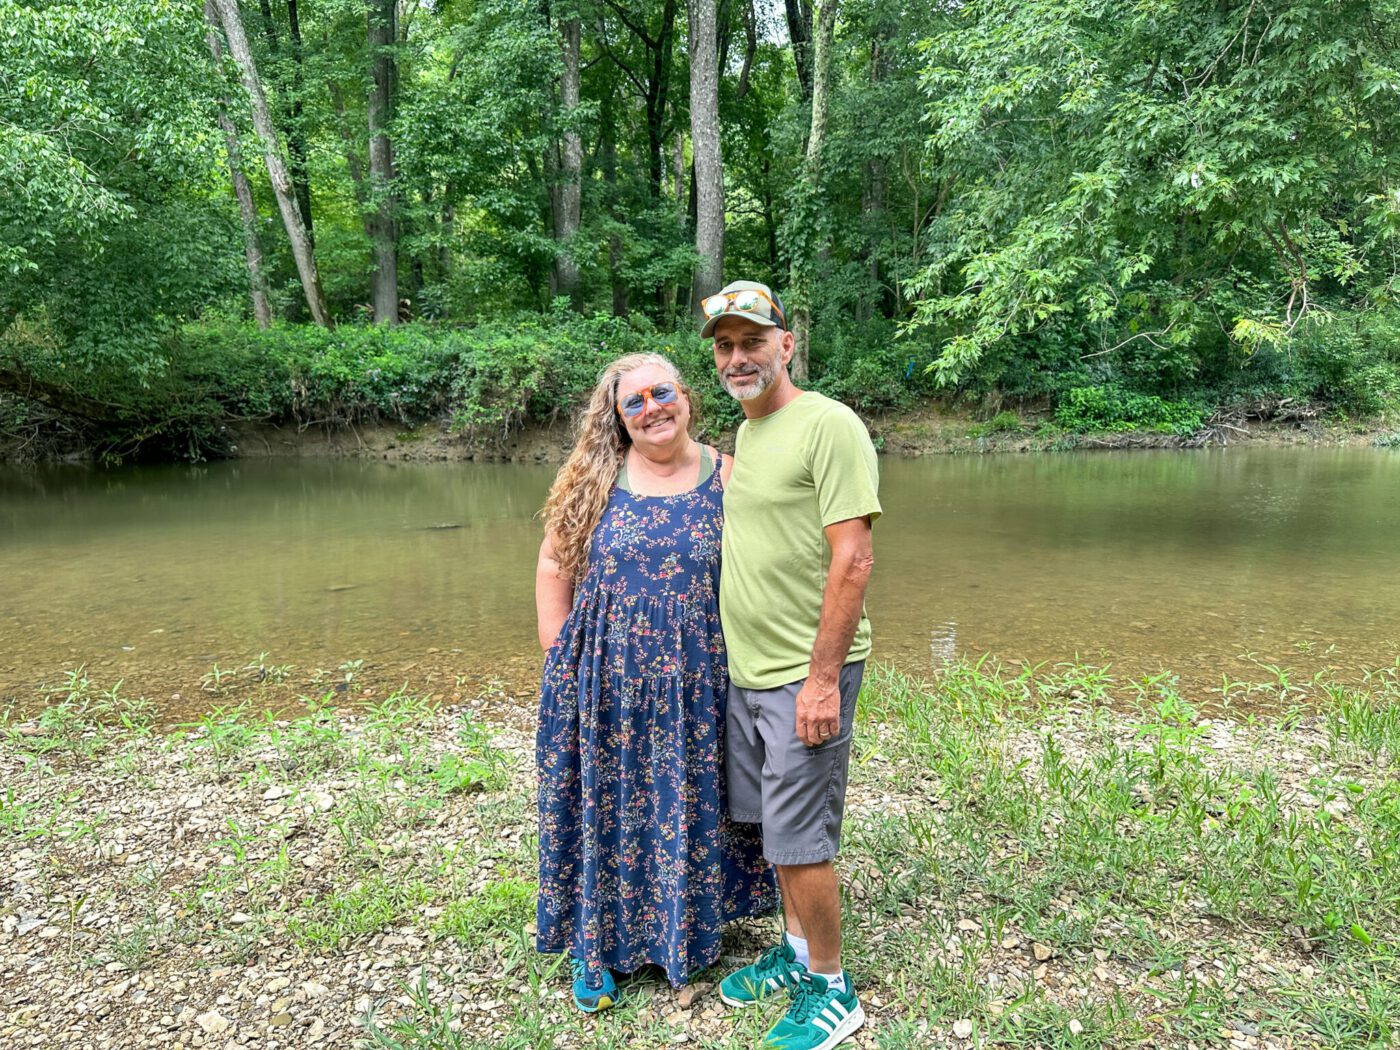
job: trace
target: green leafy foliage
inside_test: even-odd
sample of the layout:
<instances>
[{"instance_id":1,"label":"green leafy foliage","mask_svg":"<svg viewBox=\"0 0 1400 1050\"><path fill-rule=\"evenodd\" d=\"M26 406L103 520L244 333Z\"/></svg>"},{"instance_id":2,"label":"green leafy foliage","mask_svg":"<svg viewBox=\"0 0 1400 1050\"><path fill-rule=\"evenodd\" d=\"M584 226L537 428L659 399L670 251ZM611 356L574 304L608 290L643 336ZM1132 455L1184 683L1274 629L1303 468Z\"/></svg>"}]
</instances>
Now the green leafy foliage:
<instances>
[{"instance_id":1,"label":"green leafy foliage","mask_svg":"<svg viewBox=\"0 0 1400 1050\"><path fill-rule=\"evenodd\" d=\"M976 439L1002 434L1018 434L1029 429L1016 412L1007 410L997 413L993 418L975 425L968 430L968 437Z\"/></svg>"},{"instance_id":2,"label":"green leafy foliage","mask_svg":"<svg viewBox=\"0 0 1400 1050\"><path fill-rule=\"evenodd\" d=\"M1390 4L1342 5L1306 0L1271 6L1172 7L1116 0L1079 5L984 0L960 7L952 30L929 39L924 77L932 168L956 183L950 206L934 223L933 237L945 247L909 285L923 296L912 321L947 333L934 372L948 385L975 383L989 358L1043 359L1046 339L1056 349L1048 362L1058 373L1094 368L1167 397L1206 378L1225 384L1264 348L1285 351L1329 327L1312 322L1391 300L1396 272L1393 255L1397 211L1391 181L1400 146L1387 130L1395 91L1394 9ZM1383 397L1380 373L1344 381L1345 388Z\"/></svg>"},{"instance_id":3,"label":"green leafy foliage","mask_svg":"<svg viewBox=\"0 0 1400 1050\"><path fill-rule=\"evenodd\" d=\"M1129 392L1114 386L1106 385L1074 388L1068 391L1056 410L1056 422L1066 429L1078 432L1147 430L1183 434L1199 429L1203 422L1203 413L1200 407L1185 401L1166 401L1159 397Z\"/></svg>"},{"instance_id":4,"label":"green leafy foliage","mask_svg":"<svg viewBox=\"0 0 1400 1050\"><path fill-rule=\"evenodd\" d=\"M0 176L0 333L23 315L46 318L60 335L67 367L98 367L109 358L138 371L149 366L157 334L174 318L191 315L199 304L224 294L240 272L229 212L216 202L220 158L213 146L209 66L199 5L87 0L61 3L0 1Z\"/></svg>"}]
</instances>

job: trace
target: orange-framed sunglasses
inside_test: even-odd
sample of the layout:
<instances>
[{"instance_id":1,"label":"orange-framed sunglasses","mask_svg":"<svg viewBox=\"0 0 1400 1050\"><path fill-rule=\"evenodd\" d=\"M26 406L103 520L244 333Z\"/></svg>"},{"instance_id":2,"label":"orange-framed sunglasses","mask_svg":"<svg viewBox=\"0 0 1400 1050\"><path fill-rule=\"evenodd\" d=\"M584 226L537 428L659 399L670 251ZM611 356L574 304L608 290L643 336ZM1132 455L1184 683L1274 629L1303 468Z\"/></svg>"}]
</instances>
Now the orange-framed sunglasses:
<instances>
[{"instance_id":1,"label":"orange-framed sunglasses","mask_svg":"<svg viewBox=\"0 0 1400 1050\"><path fill-rule=\"evenodd\" d=\"M667 381L643 388L618 399L616 406L619 415L625 418L635 418L644 412L647 399L664 406L676 403L680 394L676 383Z\"/></svg>"}]
</instances>

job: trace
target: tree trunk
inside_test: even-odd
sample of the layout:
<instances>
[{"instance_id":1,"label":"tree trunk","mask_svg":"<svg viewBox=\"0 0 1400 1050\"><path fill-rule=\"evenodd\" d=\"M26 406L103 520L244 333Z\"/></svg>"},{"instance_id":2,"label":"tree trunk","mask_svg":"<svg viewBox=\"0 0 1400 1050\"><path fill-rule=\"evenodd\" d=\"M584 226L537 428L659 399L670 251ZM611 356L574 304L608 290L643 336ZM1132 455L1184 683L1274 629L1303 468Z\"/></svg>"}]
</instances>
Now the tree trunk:
<instances>
[{"instance_id":1,"label":"tree trunk","mask_svg":"<svg viewBox=\"0 0 1400 1050\"><path fill-rule=\"evenodd\" d=\"M556 292L576 300L578 293L579 272L572 242L579 229L581 214L582 143L577 123L580 94L580 20L575 17L560 23L563 60L563 70L560 82L560 110L565 129L561 137L557 189L554 212L554 233L557 244L554 265L554 280Z\"/></svg>"},{"instance_id":2,"label":"tree trunk","mask_svg":"<svg viewBox=\"0 0 1400 1050\"><path fill-rule=\"evenodd\" d=\"M629 290L622 267L623 253L621 237L615 230L621 222L617 201L618 188L615 131L613 112L613 96L609 91L602 99L600 119L602 129L601 160L608 210L615 229L609 235L609 272L612 289L612 315L625 318L629 312Z\"/></svg>"},{"instance_id":3,"label":"tree trunk","mask_svg":"<svg viewBox=\"0 0 1400 1050\"><path fill-rule=\"evenodd\" d=\"M677 130L673 138L671 161L671 188L674 199L675 219L678 229L684 229L688 221L687 187L689 183L688 170L685 161L685 137L683 131ZM668 322L674 322L678 303L681 301L681 290L676 282L668 282L663 290L662 315Z\"/></svg>"},{"instance_id":4,"label":"tree trunk","mask_svg":"<svg viewBox=\"0 0 1400 1050\"><path fill-rule=\"evenodd\" d=\"M660 201L666 127L666 110L670 84L677 0L665 0L662 12L659 33L654 45L649 47L652 63L646 102L648 141L648 172L654 200Z\"/></svg>"},{"instance_id":5,"label":"tree trunk","mask_svg":"<svg viewBox=\"0 0 1400 1050\"><path fill-rule=\"evenodd\" d=\"M263 143L265 162L312 318L318 324L330 328L331 321L309 239L296 201L276 130L270 118L267 103L243 27L236 0L213 0L223 26L231 54L238 65L251 104L254 126Z\"/></svg>"},{"instance_id":6,"label":"tree trunk","mask_svg":"<svg viewBox=\"0 0 1400 1050\"><path fill-rule=\"evenodd\" d=\"M797 76L804 101L810 101L813 95L812 15L812 6L810 0L785 0L786 19L792 46Z\"/></svg>"},{"instance_id":7,"label":"tree trunk","mask_svg":"<svg viewBox=\"0 0 1400 1050\"><path fill-rule=\"evenodd\" d=\"M865 322L873 316L877 303L883 307L885 301L878 247L880 242L876 235L885 207L885 164L883 158L873 157L865 163L862 196L862 215L865 242L863 250L866 258L868 275L877 294L862 298L857 309L858 319ZM871 41L870 80L872 87L879 82L880 72L881 46L879 38Z\"/></svg>"},{"instance_id":8,"label":"tree trunk","mask_svg":"<svg viewBox=\"0 0 1400 1050\"><path fill-rule=\"evenodd\" d=\"M371 60L373 80L367 104L369 139L370 213L368 224L372 246L371 297L375 324L397 324L399 303L397 265L396 195L392 145L388 132L394 109L396 66L393 49L397 41L397 0L369 0L367 11L367 39Z\"/></svg>"},{"instance_id":9,"label":"tree trunk","mask_svg":"<svg viewBox=\"0 0 1400 1050\"><path fill-rule=\"evenodd\" d=\"M742 100L747 94L751 85L750 75L758 44L757 25L757 18L752 0L746 0L742 16L745 34L745 48L744 59L736 87L735 97Z\"/></svg>"},{"instance_id":10,"label":"tree trunk","mask_svg":"<svg viewBox=\"0 0 1400 1050\"><path fill-rule=\"evenodd\" d=\"M438 271L437 280L444 283L451 274L453 261L452 244L455 233L455 208L453 202L453 186L450 179L444 187L443 202L439 225L439 240L437 252Z\"/></svg>"},{"instance_id":11,"label":"tree trunk","mask_svg":"<svg viewBox=\"0 0 1400 1050\"><path fill-rule=\"evenodd\" d=\"M697 312L699 303L723 286L725 215L722 156L718 108L719 71L717 61L716 0L690 0L690 110L693 159L696 190L695 248L699 258L692 283L690 299L692 312Z\"/></svg>"},{"instance_id":12,"label":"tree trunk","mask_svg":"<svg viewBox=\"0 0 1400 1050\"><path fill-rule=\"evenodd\" d=\"M829 107L830 53L839 0L822 0L816 12L811 69L812 77L811 120L802 178L804 193L820 197L822 159ZM794 382L804 382L809 372L810 310L810 294L812 259L805 256L794 260L790 292L795 304L793 326L796 345L790 367Z\"/></svg>"},{"instance_id":13,"label":"tree trunk","mask_svg":"<svg viewBox=\"0 0 1400 1050\"><path fill-rule=\"evenodd\" d=\"M269 0L260 0L259 4L264 32L272 62L272 77L277 81L283 107L280 116L286 132L288 156L287 161L295 196L306 228L308 241L314 246L314 220L312 215L309 182L306 169L304 131L301 125L302 112L301 91L301 40L295 0L288 0L288 13L292 39L293 59L292 85L290 90L282 90L281 75L284 70L277 22Z\"/></svg>"},{"instance_id":14,"label":"tree trunk","mask_svg":"<svg viewBox=\"0 0 1400 1050\"><path fill-rule=\"evenodd\" d=\"M298 11L297 0L287 0L292 59L291 109L288 131L289 172L305 224L309 242L314 246L314 221L311 196L310 178L307 163L306 134L303 101L303 50Z\"/></svg>"},{"instance_id":15,"label":"tree trunk","mask_svg":"<svg viewBox=\"0 0 1400 1050\"><path fill-rule=\"evenodd\" d=\"M245 260L248 272L250 297L255 320L260 328L267 328L273 319L268 297L261 250L257 234L257 213L250 186L243 169L238 133L227 113L227 100L220 97L216 118L225 139L230 176L237 201L244 236ZM210 0L205 0L204 13L209 27L206 33L206 41L217 74L222 69L223 53L217 31L218 15Z\"/></svg>"}]
</instances>

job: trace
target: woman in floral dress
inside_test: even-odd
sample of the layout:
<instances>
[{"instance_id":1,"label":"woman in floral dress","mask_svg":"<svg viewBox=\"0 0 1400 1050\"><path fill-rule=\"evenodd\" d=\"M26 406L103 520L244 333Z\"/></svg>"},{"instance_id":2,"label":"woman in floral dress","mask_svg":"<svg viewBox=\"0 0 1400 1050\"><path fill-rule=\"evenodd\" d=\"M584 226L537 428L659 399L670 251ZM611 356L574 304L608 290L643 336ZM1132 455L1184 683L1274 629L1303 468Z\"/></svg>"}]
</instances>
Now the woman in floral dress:
<instances>
[{"instance_id":1,"label":"woman in floral dress","mask_svg":"<svg viewBox=\"0 0 1400 1050\"><path fill-rule=\"evenodd\" d=\"M731 461L690 438L690 395L673 364L660 354L621 357L604 370L579 421L579 439L550 491L535 585L540 639L547 652L541 689L537 749L540 852L537 949L570 953L576 1006L589 1012L612 1005L617 994L613 975L656 964L675 987L717 960L724 923L774 910L777 896L754 825L729 823L722 771L727 672L718 601L723 487Z\"/></svg>"}]
</instances>

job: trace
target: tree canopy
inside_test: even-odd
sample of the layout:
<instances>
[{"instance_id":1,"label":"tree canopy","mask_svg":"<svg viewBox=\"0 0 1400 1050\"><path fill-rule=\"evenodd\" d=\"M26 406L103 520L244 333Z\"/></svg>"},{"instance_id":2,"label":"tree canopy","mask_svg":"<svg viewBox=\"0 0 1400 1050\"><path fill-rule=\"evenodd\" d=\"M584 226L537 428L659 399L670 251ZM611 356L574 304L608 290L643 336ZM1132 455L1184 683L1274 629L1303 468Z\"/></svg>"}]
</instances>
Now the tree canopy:
<instances>
[{"instance_id":1,"label":"tree canopy","mask_svg":"<svg viewBox=\"0 0 1400 1050\"><path fill-rule=\"evenodd\" d=\"M1055 400L1088 387L1206 401L1272 391L1374 412L1396 397L1400 338L1394 312L1400 195L1394 113L1400 85L1394 0L1255 0L1206 6L1133 0L935 3L930 0L692 0L434 0L218 0L205 10L164 0L0 0L0 391L77 389L91 398L155 382L196 327L274 316L279 324L487 324L518 316L622 316L638 330L683 330L718 276L759 278L788 293L811 336L812 376L873 404L928 388ZM229 48L244 36L246 61Z\"/></svg>"}]
</instances>

